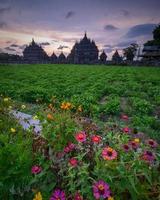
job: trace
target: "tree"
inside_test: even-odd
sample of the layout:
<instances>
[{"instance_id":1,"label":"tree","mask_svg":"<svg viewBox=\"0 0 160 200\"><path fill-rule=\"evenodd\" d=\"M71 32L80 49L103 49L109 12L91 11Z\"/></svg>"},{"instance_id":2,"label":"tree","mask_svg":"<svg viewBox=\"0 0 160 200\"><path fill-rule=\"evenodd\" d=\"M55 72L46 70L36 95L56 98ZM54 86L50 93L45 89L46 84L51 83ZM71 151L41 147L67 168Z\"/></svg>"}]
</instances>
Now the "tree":
<instances>
[{"instance_id":1,"label":"tree","mask_svg":"<svg viewBox=\"0 0 160 200\"><path fill-rule=\"evenodd\" d=\"M134 43L132 44L128 47L124 49L123 48L124 57L125 57L127 61L133 61L134 58L136 54L138 48L138 44Z\"/></svg>"},{"instance_id":2,"label":"tree","mask_svg":"<svg viewBox=\"0 0 160 200\"><path fill-rule=\"evenodd\" d=\"M153 31L153 36L154 40L160 40L160 23Z\"/></svg>"}]
</instances>

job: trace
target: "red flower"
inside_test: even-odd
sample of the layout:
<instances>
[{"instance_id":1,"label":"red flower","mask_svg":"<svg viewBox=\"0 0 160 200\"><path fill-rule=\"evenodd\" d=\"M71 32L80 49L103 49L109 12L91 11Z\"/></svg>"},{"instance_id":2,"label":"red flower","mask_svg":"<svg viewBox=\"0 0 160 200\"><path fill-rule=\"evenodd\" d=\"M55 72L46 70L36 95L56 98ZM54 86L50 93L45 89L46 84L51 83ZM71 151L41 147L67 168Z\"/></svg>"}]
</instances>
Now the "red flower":
<instances>
[{"instance_id":1,"label":"red flower","mask_svg":"<svg viewBox=\"0 0 160 200\"><path fill-rule=\"evenodd\" d=\"M77 159L73 157L73 158L70 159L69 162L72 167L76 167L78 163L78 160Z\"/></svg>"},{"instance_id":2,"label":"red flower","mask_svg":"<svg viewBox=\"0 0 160 200\"><path fill-rule=\"evenodd\" d=\"M39 174L42 170L42 168L40 166L36 165L34 165L31 170L32 174Z\"/></svg>"},{"instance_id":3,"label":"red flower","mask_svg":"<svg viewBox=\"0 0 160 200\"><path fill-rule=\"evenodd\" d=\"M130 118L126 115L124 113L121 117L122 120L126 120L126 121Z\"/></svg>"},{"instance_id":4,"label":"red flower","mask_svg":"<svg viewBox=\"0 0 160 200\"><path fill-rule=\"evenodd\" d=\"M124 127L123 130L123 132L128 134L130 132L130 128L126 127Z\"/></svg>"},{"instance_id":5,"label":"red flower","mask_svg":"<svg viewBox=\"0 0 160 200\"><path fill-rule=\"evenodd\" d=\"M82 142L86 141L86 133L84 131L80 131L82 132L77 133L75 137L78 142Z\"/></svg>"},{"instance_id":6,"label":"red flower","mask_svg":"<svg viewBox=\"0 0 160 200\"><path fill-rule=\"evenodd\" d=\"M95 136L91 136L93 137L91 138L93 143L100 143L102 139L99 135L93 135Z\"/></svg>"}]
</instances>

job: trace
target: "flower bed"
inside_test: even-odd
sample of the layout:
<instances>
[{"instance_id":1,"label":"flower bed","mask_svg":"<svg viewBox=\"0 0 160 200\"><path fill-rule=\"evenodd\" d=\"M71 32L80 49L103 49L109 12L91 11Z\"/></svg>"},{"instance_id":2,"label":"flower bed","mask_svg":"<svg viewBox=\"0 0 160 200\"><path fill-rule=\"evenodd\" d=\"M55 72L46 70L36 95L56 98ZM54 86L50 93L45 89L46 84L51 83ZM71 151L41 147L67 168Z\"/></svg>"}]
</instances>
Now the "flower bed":
<instances>
[{"instance_id":1,"label":"flower bed","mask_svg":"<svg viewBox=\"0 0 160 200\"><path fill-rule=\"evenodd\" d=\"M39 200L43 199L58 200L63 200L67 199L82 200L102 199L113 200L127 200L131 199L135 200L152 199L157 200L160 196L160 182L159 178L160 168L160 150L158 142L148 137L134 127L130 127L130 117L125 114L120 115L118 120L107 121L103 123L97 122L93 122L91 118L82 117L83 108L79 109L80 104L77 108L69 102L63 102L58 108L51 104L45 110L38 113L36 117L41 121L43 128L41 134L37 136L33 134L33 129L23 130L13 118L9 114L11 107L15 106L13 102L7 98L1 98L0 103L0 114L2 118L1 128L5 129L0 133L0 143L1 147L0 152L1 159L0 164L0 188L1 192L0 199L30 199Z\"/></svg>"}]
</instances>

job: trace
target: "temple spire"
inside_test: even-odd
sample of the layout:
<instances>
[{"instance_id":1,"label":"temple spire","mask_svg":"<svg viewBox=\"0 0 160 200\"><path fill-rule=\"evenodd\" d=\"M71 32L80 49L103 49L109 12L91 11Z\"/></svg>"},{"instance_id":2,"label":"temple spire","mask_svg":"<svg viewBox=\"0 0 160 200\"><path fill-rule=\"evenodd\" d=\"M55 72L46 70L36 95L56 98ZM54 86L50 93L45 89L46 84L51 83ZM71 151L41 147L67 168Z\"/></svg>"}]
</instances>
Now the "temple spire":
<instances>
[{"instance_id":1,"label":"temple spire","mask_svg":"<svg viewBox=\"0 0 160 200\"><path fill-rule=\"evenodd\" d=\"M85 30L84 38L87 38L87 32Z\"/></svg>"}]
</instances>

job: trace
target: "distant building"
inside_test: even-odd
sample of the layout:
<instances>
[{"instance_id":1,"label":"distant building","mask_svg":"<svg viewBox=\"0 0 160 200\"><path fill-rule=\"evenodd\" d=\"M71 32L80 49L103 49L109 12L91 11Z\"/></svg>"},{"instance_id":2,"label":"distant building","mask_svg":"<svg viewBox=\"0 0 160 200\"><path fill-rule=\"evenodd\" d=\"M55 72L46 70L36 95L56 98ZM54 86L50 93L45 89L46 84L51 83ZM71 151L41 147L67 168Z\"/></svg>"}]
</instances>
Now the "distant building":
<instances>
[{"instance_id":1,"label":"distant building","mask_svg":"<svg viewBox=\"0 0 160 200\"><path fill-rule=\"evenodd\" d=\"M97 63L98 59L98 52L99 52L97 47L94 41L87 38L87 35L86 32L83 38L79 43L77 41L75 44L72 49L70 54L69 54L68 58L67 58L70 63L81 64L88 64Z\"/></svg>"},{"instance_id":2,"label":"distant building","mask_svg":"<svg viewBox=\"0 0 160 200\"><path fill-rule=\"evenodd\" d=\"M143 58L142 59L141 61L146 63L147 64L155 65L159 66L160 64L160 23L153 31L153 40L151 40L145 43L144 46L142 53L142 55L139 55Z\"/></svg>"},{"instance_id":3,"label":"distant building","mask_svg":"<svg viewBox=\"0 0 160 200\"><path fill-rule=\"evenodd\" d=\"M48 56L45 51L44 51L42 47L35 43L34 39L32 39L32 41L29 46L26 47L23 52L24 62L27 63L44 63L48 62L49 57Z\"/></svg>"},{"instance_id":4,"label":"distant building","mask_svg":"<svg viewBox=\"0 0 160 200\"><path fill-rule=\"evenodd\" d=\"M62 51L58 58L58 63L59 63L63 64L67 62L65 55L64 55Z\"/></svg>"},{"instance_id":5,"label":"distant building","mask_svg":"<svg viewBox=\"0 0 160 200\"><path fill-rule=\"evenodd\" d=\"M119 54L117 50L116 50L112 57L112 60L113 64L118 64L122 62L122 58Z\"/></svg>"},{"instance_id":6,"label":"distant building","mask_svg":"<svg viewBox=\"0 0 160 200\"><path fill-rule=\"evenodd\" d=\"M105 52L103 51L100 56L100 62L101 64L105 64L106 62L107 56Z\"/></svg>"},{"instance_id":7,"label":"distant building","mask_svg":"<svg viewBox=\"0 0 160 200\"><path fill-rule=\"evenodd\" d=\"M55 53L53 52L50 58L51 63L57 63L58 59Z\"/></svg>"}]
</instances>

